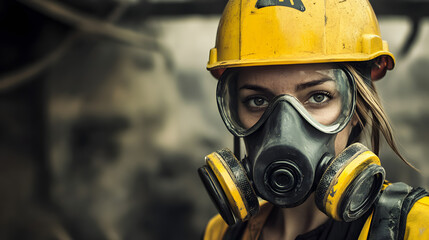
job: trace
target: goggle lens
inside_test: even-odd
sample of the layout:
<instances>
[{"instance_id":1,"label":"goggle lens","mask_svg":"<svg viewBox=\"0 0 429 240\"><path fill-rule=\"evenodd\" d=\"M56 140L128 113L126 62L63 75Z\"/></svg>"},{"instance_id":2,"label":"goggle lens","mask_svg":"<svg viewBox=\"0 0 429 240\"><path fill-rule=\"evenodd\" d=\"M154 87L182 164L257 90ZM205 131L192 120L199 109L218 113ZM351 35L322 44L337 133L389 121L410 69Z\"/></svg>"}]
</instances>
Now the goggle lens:
<instances>
[{"instance_id":1,"label":"goggle lens","mask_svg":"<svg viewBox=\"0 0 429 240\"><path fill-rule=\"evenodd\" d=\"M355 89L352 75L345 68L323 65L302 65L302 67L292 66L275 67L267 69L258 68L235 69L224 73L218 83L217 98L219 109L223 119L229 130L237 136L245 136L255 131L263 123L270 113L280 101L287 101L298 111L305 120L318 129L326 133L335 133L339 131L347 124L353 113L355 102Z\"/></svg>"}]
</instances>

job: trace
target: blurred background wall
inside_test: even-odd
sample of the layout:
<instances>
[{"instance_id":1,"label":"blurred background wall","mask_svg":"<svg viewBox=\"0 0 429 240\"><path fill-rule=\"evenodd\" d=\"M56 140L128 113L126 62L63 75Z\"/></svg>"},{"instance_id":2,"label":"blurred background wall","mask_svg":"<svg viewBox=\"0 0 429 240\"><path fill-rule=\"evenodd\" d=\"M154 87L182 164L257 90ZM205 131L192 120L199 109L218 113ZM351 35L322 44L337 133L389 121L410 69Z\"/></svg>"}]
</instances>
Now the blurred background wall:
<instances>
[{"instance_id":1,"label":"blurred background wall","mask_svg":"<svg viewBox=\"0 0 429 240\"><path fill-rule=\"evenodd\" d=\"M215 211L196 173L206 154L223 147L232 147L232 140L218 115L215 99L216 82L205 69L209 49L213 47L217 25L225 1L175 1L99 0L25 1L5 0L0 2L0 228L0 239L198 239L210 217ZM429 82L427 78L429 63L429 23L423 10L429 6L425 1L396 1L373 0L374 7L379 16L382 34L397 58L396 68L377 84L384 105L392 121L401 150L409 161L424 171L429 172L428 154ZM384 146L381 156L389 180L403 181L415 186L428 187L428 179L414 172Z\"/></svg>"}]
</instances>

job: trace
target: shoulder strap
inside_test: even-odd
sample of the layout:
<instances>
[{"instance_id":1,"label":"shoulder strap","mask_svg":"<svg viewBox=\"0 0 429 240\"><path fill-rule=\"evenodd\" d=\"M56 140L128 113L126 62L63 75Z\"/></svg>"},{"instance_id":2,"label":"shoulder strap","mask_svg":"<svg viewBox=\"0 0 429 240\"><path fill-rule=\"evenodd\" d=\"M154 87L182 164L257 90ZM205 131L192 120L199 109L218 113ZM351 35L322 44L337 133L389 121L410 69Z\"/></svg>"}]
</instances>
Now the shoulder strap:
<instances>
[{"instance_id":1,"label":"shoulder strap","mask_svg":"<svg viewBox=\"0 0 429 240\"><path fill-rule=\"evenodd\" d=\"M374 214L372 219L368 237L368 240L382 239L385 240L399 240L404 238L408 214L416 201L429 194L422 188L413 188L402 182L399 182L388 185L382 193L378 201L375 206Z\"/></svg>"},{"instance_id":2,"label":"shoulder strap","mask_svg":"<svg viewBox=\"0 0 429 240\"><path fill-rule=\"evenodd\" d=\"M403 205L401 211L400 227L398 235L398 239L404 239L405 231L406 231L407 219L409 213L416 202L424 197L429 196L428 192L425 191L425 189L419 187L417 188L412 190L405 200L404 199Z\"/></svg>"},{"instance_id":3,"label":"shoulder strap","mask_svg":"<svg viewBox=\"0 0 429 240\"><path fill-rule=\"evenodd\" d=\"M400 226L401 212L402 206L404 201L408 194L412 191L411 187L401 182L397 182L399 183L394 183L386 187L379 198L378 202L376 203L374 213L369 232L368 240L374 240L378 239L389 240L397 240Z\"/></svg>"}]
</instances>

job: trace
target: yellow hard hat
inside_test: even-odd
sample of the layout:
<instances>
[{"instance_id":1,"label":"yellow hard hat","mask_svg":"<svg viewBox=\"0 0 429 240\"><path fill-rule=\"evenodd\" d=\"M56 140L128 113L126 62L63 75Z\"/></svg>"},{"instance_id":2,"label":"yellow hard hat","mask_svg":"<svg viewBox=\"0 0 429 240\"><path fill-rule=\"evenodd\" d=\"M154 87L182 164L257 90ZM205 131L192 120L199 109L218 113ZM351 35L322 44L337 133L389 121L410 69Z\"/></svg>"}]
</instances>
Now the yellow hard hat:
<instances>
[{"instance_id":1,"label":"yellow hard hat","mask_svg":"<svg viewBox=\"0 0 429 240\"><path fill-rule=\"evenodd\" d=\"M377 19L368 0L229 0L224 10L218 29L215 47L210 50L210 55L207 67L215 77L219 77L225 69L235 67L316 63L369 61L382 55L384 71L393 69L395 61L393 54L389 51L387 42L382 40Z\"/></svg>"}]
</instances>

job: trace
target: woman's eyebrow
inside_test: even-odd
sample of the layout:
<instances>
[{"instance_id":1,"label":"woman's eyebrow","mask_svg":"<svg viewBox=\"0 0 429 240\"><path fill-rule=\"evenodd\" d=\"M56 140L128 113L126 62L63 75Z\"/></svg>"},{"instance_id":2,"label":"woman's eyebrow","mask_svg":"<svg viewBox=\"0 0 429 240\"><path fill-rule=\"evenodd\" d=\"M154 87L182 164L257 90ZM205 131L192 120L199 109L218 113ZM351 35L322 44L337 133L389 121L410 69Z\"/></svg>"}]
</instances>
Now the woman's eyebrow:
<instances>
[{"instance_id":1,"label":"woman's eyebrow","mask_svg":"<svg viewBox=\"0 0 429 240\"><path fill-rule=\"evenodd\" d=\"M334 81L333 79L329 78L322 78L322 79L311 81L303 83L297 85L295 89L296 89L296 91L302 90L307 88L322 84L328 81Z\"/></svg>"},{"instance_id":2,"label":"woman's eyebrow","mask_svg":"<svg viewBox=\"0 0 429 240\"><path fill-rule=\"evenodd\" d=\"M238 89L240 90L244 89L256 91L263 92L271 92L271 90L267 88L257 85L247 84L246 84L242 86Z\"/></svg>"}]
</instances>

